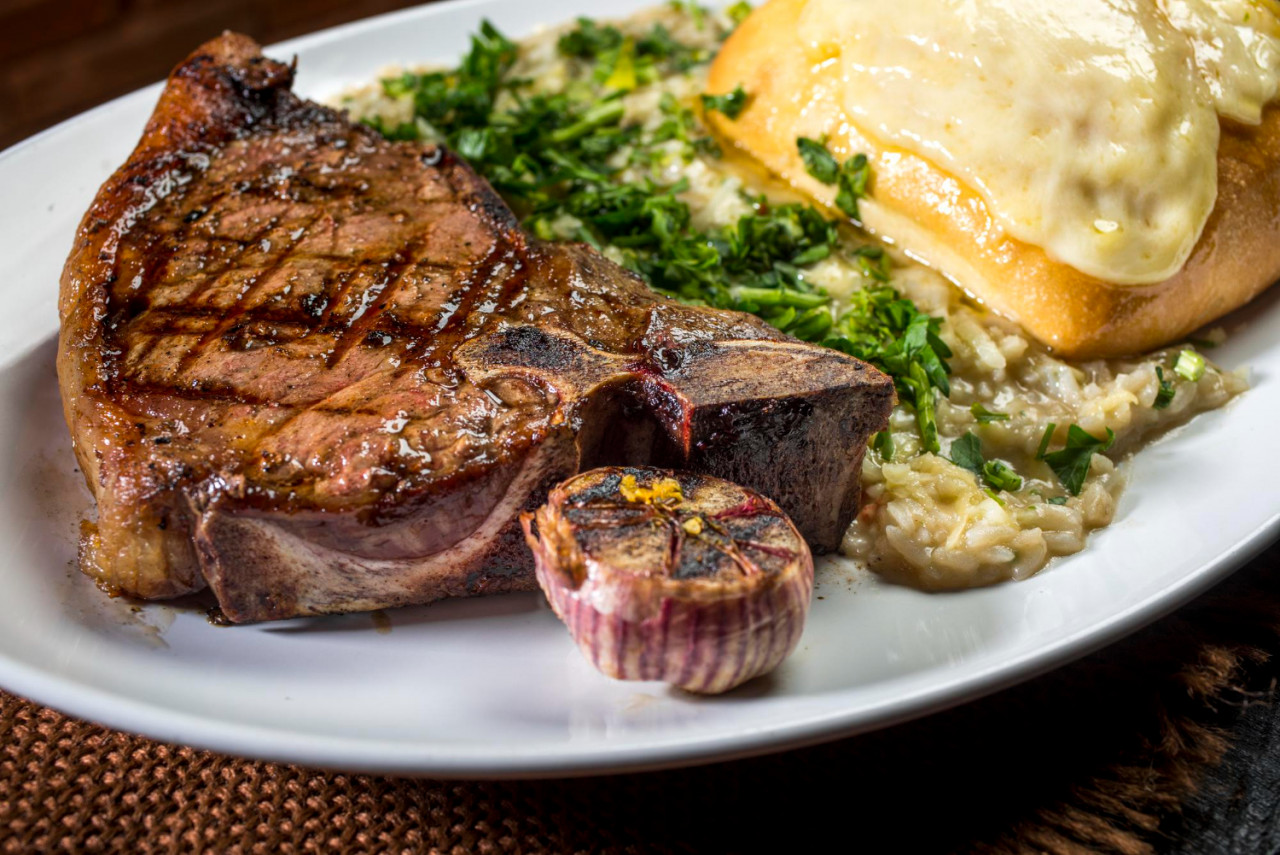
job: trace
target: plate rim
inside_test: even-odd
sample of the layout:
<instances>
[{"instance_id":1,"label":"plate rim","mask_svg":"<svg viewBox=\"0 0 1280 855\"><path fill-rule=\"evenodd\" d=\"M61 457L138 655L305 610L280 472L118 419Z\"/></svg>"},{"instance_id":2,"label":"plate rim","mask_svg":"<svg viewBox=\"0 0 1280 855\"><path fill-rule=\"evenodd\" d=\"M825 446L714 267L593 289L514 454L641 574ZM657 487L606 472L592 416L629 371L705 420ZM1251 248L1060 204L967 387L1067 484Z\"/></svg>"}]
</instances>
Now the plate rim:
<instances>
[{"instance_id":1,"label":"plate rim","mask_svg":"<svg viewBox=\"0 0 1280 855\"><path fill-rule=\"evenodd\" d=\"M371 738L339 737L232 722L213 716L196 715L84 684L21 662L0 649L0 683L7 691L63 713L151 739L260 760L355 772L457 779L530 779L638 772L734 760L789 750L865 733L943 711L1039 676L1109 645L1163 617L1231 575L1280 536L1280 511L1275 511L1245 537L1166 588L1101 621L1004 662L927 685L855 711L827 712L728 734L664 739L659 742L608 748L562 744L555 748L507 749L500 755L474 746L454 744L441 753L438 742L409 744ZM489 4L492 0L442 0L364 18L265 46L265 52L296 52L331 42L404 18L429 18ZM0 151L0 165L47 140L120 108L127 101L157 96L163 84L158 81L112 99L51 126Z\"/></svg>"},{"instance_id":2,"label":"plate rim","mask_svg":"<svg viewBox=\"0 0 1280 855\"><path fill-rule=\"evenodd\" d=\"M221 718L193 715L54 676L12 659L0 649L0 680L7 691L72 716L154 740L263 761L357 773L456 779L527 779L580 777L674 769L766 755L859 735L935 714L1040 676L1116 642L1168 614L1232 574L1280 536L1280 515L1278 511L1225 553L1183 577L1175 588L1153 595L1102 622L978 674L954 678L856 712L829 713L726 735L674 739L659 743L602 750L562 745L552 752L537 748L524 752L506 748L501 755L454 744L445 756L429 745L419 746L373 739L341 738L229 722ZM91 705L92 715L80 712Z\"/></svg>"}]
</instances>

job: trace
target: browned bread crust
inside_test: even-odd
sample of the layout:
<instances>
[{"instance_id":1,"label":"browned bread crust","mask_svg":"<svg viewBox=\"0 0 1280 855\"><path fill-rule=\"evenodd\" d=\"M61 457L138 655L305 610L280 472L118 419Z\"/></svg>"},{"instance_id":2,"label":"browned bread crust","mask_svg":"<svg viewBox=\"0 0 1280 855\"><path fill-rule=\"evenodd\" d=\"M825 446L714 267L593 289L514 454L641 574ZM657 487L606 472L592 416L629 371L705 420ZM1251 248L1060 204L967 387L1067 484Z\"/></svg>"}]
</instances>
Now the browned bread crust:
<instances>
[{"instance_id":1,"label":"browned bread crust","mask_svg":"<svg viewBox=\"0 0 1280 855\"><path fill-rule=\"evenodd\" d=\"M828 136L829 146L841 159L861 151L870 154L873 166L872 198L862 204L864 226L935 267L991 308L1015 320L1055 351L1074 358L1139 353L1178 339L1251 300L1280 277L1280 109L1269 108L1257 128L1224 121L1218 154L1219 186L1217 203L1188 262L1177 275L1154 285L1124 286L1105 282L1048 257L1042 249L1010 237L1000 228L978 192L931 162L907 151L876 147L858 131L829 92L838 90L835 67L813 72L797 37L797 19L807 0L772 0L754 12L728 39L711 69L708 91L720 94L742 84L752 99L735 122L715 113L710 118L719 134L818 201L830 206L835 192L806 175L794 143L798 136Z\"/></svg>"}]
</instances>

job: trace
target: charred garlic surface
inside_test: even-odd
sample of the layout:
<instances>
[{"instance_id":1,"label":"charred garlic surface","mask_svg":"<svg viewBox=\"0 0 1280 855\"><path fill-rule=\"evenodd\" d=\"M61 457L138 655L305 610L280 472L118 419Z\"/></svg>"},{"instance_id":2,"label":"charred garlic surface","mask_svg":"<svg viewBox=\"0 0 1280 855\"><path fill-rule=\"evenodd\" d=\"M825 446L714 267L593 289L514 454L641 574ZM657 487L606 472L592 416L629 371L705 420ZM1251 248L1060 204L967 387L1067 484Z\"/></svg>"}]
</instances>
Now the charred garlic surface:
<instances>
[{"instance_id":1,"label":"charred garlic surface","mask_svg":"<svg viewBox=\"0 0 1280 855\"><path fill-rule=\"evenodd\" d=\"M545 506L522 517L526 538L535 556L538 581L551 604L586 657L603 673L622 680L661 680L697 693L722 693L775 668L794 649L801 635L811 599L814 574L811 552L793 524L773 502L738 485L712 477L643 467L606 467L581 474L553 489Z\"/></svg>"}]
</instances>

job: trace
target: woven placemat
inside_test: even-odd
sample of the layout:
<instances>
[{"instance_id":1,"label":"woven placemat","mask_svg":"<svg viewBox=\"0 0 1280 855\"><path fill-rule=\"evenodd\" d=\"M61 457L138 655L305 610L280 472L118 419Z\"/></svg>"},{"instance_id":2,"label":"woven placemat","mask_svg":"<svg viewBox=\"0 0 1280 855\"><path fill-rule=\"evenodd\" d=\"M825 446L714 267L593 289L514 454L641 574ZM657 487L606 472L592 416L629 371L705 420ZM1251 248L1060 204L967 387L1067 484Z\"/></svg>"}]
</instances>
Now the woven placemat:
<instances>
[{"instance_id":1,"label":"woven placemat","mask_svg":"<svg viewBox=\"0 0 1280 855\"><path fill-rule=\"evenodd\" d=\"M0 693L0 726L6 734L0 772L0 832L4 852L472 852L571 853L829 851L832 838L860 851L890 842L901 852L1156 852L1171 847L1186 825L1189 801L1229 749L1232 723L1252 704L1269 702L1277 672L1270 658L1280 623L1280 549L1273 548L1218 589L1135 636L1053 674L963 707L878 733L780 755L673 772L560 781L504 782L438 782L342 774L250 761L155 742L76 720Z\"/></svg>"}]
</instances>

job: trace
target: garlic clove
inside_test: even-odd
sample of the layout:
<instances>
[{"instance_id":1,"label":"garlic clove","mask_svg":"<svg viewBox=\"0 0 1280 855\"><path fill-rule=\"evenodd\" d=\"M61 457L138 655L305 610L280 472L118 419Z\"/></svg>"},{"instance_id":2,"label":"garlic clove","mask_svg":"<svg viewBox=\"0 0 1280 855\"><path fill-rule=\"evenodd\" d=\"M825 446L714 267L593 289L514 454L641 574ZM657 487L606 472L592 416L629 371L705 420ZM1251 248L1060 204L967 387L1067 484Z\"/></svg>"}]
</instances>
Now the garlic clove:
<instances>
[{"instance_id":1,"label":"garlic clove","mask_svg":"<svg viewBox=\"0 0 1280 855\"><path fill-rule=\"evenodd\" d=\"M537 578L549 601L588 660L609 677L632 680L661 680L696 693L722 693L777 667L798 644L810 604L814 574L811 552L793 524L773 502L741 486L707 476L642 467L606 467L581 474L554 488L542 509L521 516L526 538L535 555Z\"/></svg>"}]
</instances>

